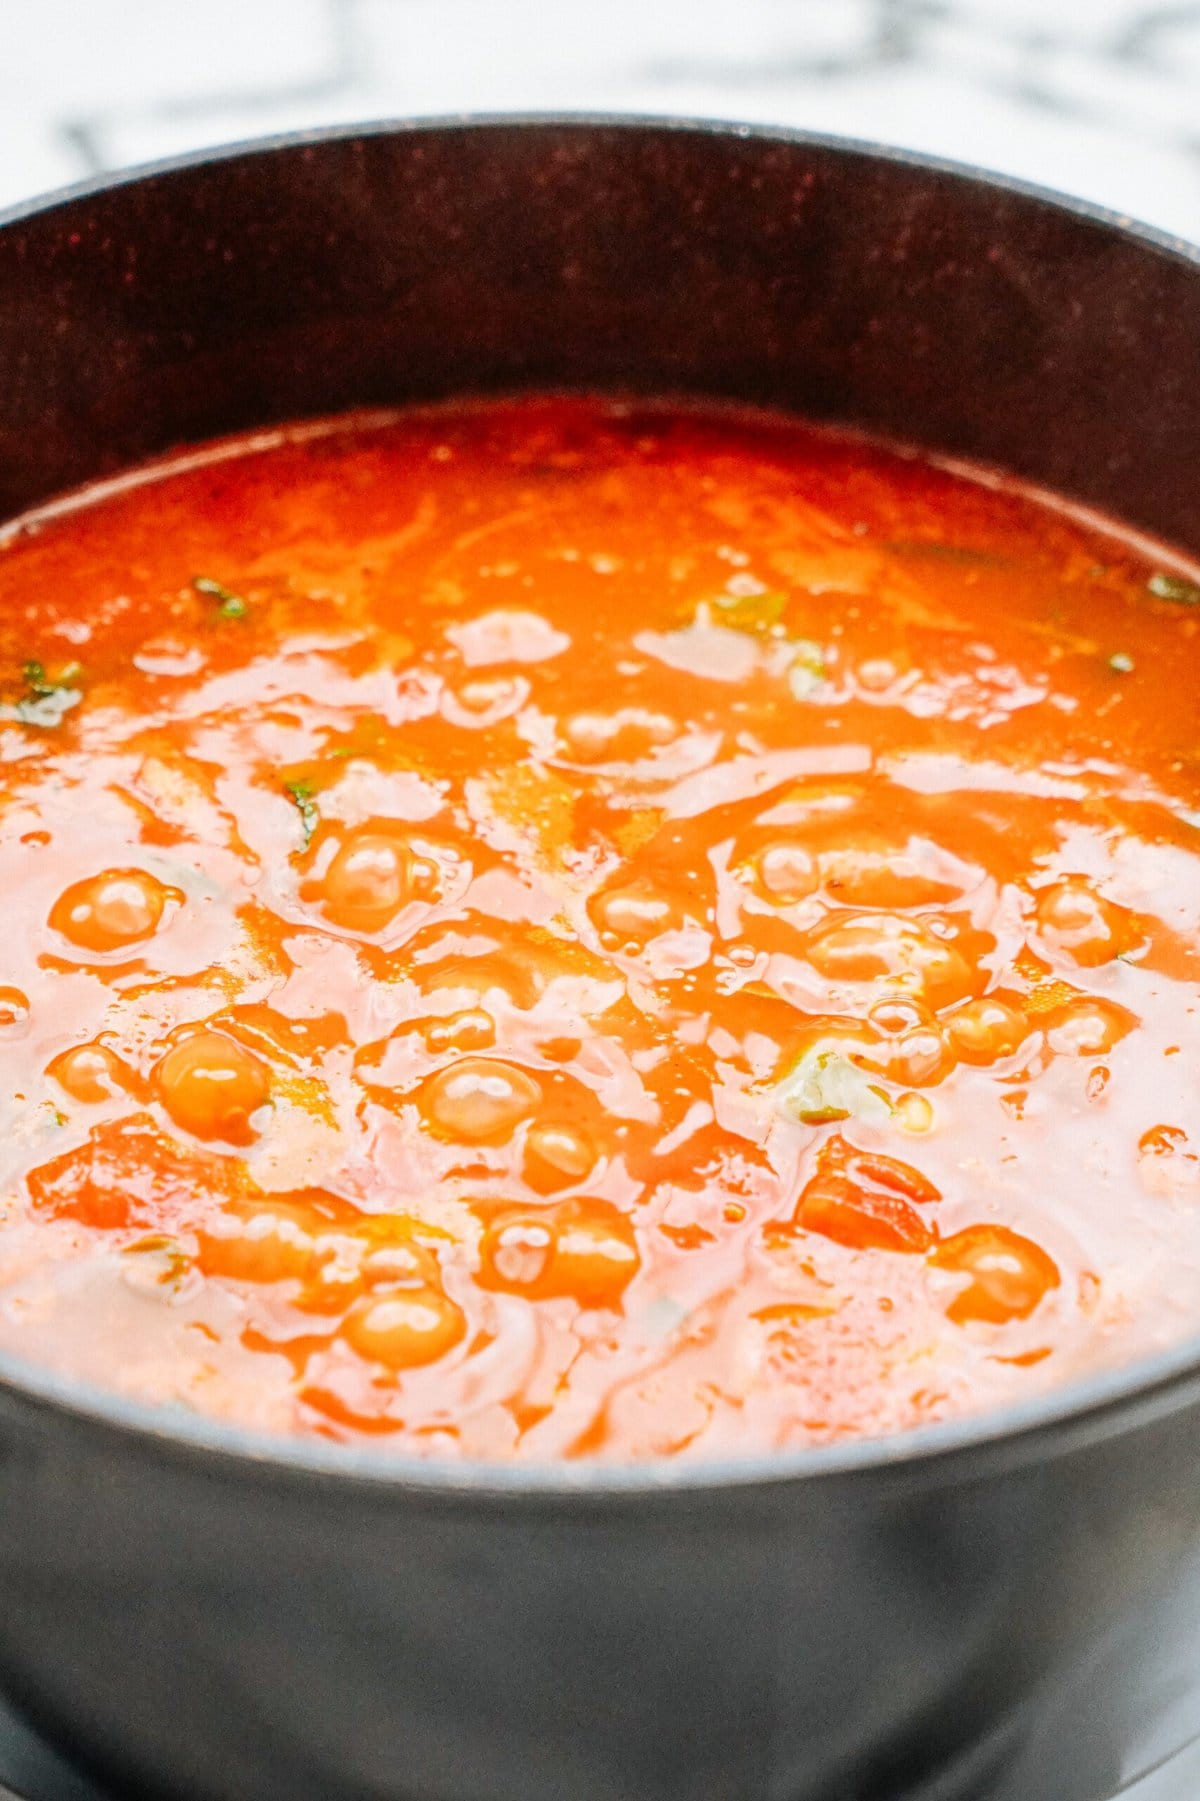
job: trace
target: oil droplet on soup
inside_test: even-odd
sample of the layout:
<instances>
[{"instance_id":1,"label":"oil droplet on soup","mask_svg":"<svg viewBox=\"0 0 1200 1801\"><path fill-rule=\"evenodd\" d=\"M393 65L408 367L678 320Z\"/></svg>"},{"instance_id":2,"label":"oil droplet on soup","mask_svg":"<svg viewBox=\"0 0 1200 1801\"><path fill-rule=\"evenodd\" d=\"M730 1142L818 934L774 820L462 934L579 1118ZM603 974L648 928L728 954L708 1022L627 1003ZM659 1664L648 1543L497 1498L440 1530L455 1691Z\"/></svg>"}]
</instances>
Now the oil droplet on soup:
<instances>
[{"instance_id":1,"label":"oil droplet on soup","mask_svg":"<svg viewBox=\"0 0 1200 1801\"><path fill-rule=\"evenodd\" d=\"M530 397L287 429L71 505L8 537L0 566L0 873L6 905L0 1053L11 1179L0 1207L0 1346L112 1386L289 1433L466 1457L720 1457L883 1434L1002 1404L1182 1338L1200 1324L1200 774L1188 758L1197 625L1179 561L1015 491L792 422L647 404Z\"/></svg>"}]
</instances>

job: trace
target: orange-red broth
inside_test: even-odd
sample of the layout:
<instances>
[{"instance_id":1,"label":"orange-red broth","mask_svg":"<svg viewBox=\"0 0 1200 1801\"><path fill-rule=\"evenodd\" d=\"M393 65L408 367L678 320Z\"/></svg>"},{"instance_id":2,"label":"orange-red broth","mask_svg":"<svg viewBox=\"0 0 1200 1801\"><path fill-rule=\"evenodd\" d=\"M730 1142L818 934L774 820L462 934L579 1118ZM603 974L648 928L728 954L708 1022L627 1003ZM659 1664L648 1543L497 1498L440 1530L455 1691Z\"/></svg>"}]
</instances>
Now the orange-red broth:
<instances>
[{"instance_id":1,"label":"orange-red broth","mask_svg":"<svg viewBox=\"0 0 1200 1801\"><path fill-rule=\"evenodd\" d=\"M0 880L5 898L1 1048L0 1345L122 1390L281 1431L483 1457L722 1453L883 1433L1000 1402L1178 1338L1200 1325L1200 1136L1197 1125L1200 780L1193 706L1200 591L1139 547L1015 493L788 423L537 399L335 425L231 445L13 531L0 554Z\"/></svg>"}]
</instances>

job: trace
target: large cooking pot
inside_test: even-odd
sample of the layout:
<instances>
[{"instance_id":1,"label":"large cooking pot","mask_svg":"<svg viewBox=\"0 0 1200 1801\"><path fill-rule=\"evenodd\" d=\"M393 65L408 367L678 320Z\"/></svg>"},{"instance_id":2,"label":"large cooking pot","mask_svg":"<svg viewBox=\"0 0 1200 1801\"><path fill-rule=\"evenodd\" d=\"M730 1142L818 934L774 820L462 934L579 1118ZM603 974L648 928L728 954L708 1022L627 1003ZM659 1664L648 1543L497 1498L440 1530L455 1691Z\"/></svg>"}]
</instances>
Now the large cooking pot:
<instances>
[{"instance_id":1,"label":"large cooking pot","mask_svg":"<svg viewBox=\"0 0 1200 1801\"><path fill-rule=\"evenodd\" d=\"M1200 1339L1174 1354L1052 1393L1026 1406L878 1442L719 1464L519 1468L409 1461L377 1451L285 1442L129 1402L6 1359L0 1365L0 1690L119 1794L255 1801L1067 1801L1099 1801L1200 1732ZM1196 253L1087 208L908 156L783 133L638 121L506 120L358 129L188 160L10 213L0 226L0 516L183 441L351 406L534 384L733 396L851 424L1010 470L1200 552L1200 264Z\"/></svg>"}]
</instances>

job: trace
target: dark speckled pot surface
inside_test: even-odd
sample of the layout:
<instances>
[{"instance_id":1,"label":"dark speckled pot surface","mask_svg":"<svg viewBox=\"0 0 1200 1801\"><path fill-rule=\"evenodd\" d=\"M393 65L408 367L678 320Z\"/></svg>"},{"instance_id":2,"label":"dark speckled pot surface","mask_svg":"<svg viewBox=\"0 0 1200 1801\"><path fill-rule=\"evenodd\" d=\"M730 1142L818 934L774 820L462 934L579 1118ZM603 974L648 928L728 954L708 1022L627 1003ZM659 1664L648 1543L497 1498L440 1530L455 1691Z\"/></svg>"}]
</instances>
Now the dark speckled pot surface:
<instances>
[{"instance_id":1,"label":"dark speckled pot surface","mask_svg":"<svg viewBox=\"0 0 1200 1801\"><path fill-rule=\"evenodd\" d=\"M0 1364L0 1689L121 1796L223 1801L1100 1801L1200 1733L1200 1345L1052 1395L1025 1409L872 1444L723 1466L509 1468L408 1463L383 1454L268 1441L87 1391L11 1362ZM216 154L67 195L0 220L0 517L176 444L277 420L463 391L565 386L728 396L834 420L1010 470L1200 553L1200 258L1122 221L916 158L782 133L637 121L504 120L371 128Z\"/></svg>"}]
</instances>

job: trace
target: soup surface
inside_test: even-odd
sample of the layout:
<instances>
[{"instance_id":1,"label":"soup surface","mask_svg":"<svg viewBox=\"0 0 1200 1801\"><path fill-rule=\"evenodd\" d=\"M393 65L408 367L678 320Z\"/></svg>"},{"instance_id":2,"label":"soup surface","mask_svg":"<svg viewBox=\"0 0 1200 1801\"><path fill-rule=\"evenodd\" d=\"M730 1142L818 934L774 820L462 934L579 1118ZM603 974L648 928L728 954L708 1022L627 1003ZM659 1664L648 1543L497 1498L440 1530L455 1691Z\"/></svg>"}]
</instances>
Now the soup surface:
<instances>
[{"instance_id":1,"label":"soup surface","mask_svg":"<svg viewBox=\"0 0 1200 1801\"><path fill-rule=\"evenodd\" d=\"M224 446L14 529L0 550L0 1108L0 1347L93 1381L270 1429L484 1458L726 1454L890 1432L1015 1398L1200 1330L1200 770L1194 701L1200 590L1160 558L1027 497L849 440L737 415L539 398L345 422Z\"/></svg>"}]
</instances>

